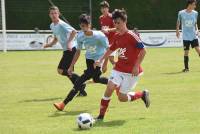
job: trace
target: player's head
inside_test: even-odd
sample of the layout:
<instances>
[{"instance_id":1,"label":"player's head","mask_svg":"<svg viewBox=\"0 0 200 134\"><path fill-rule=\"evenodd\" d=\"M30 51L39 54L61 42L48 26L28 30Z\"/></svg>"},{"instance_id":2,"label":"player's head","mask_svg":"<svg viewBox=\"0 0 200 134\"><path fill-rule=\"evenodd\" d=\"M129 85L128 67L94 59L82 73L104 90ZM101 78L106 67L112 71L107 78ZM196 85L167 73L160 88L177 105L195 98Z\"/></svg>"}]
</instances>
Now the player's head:
<instances>
[{"instance_id":1,"label":"player's head","mask_svg":"<svg viewBox=\"0 0 200 134\"><path fill-rule=\"evenodd\" d=\"M51 6L49 9L49 15L52 21L54 22L59 20L60 13L59 8L55 6Z\"/></svg>"},{"instance_id":2,"label":"player's head","mask_svg":"<svg viewBox=\"0 0 200 134\"><path fill-rule=\"evenodd\" d=\"M112 18L114 22L115 26L117 30L120 30L126 27L127 19L127 15L125 10L123 9L115 9L112 13Z\"/></svg>"},{"instance_id":3,"label":"player's head","mask_svg":"<svg viewBox=\"0 0 200 134\"><path fill-rule=\"evenodd\" d=\"M85 14L81 14L79 17L79 22L81 30L83 30L85 32L91 29L91 19L89 15Z\"/></svg>"},{"instance_id":4,"label":"player's head","mask_svg":"<svg viewBox=\"0 0 200 134\"><path fill-rule=\"evenodd\" d=\"M193 11L196 7L197 1L195 0L187 0L186 7L192 9Z\"/></svg>"},{"instance_id":5,"label":"player's head","mask_svg":"<svg viewBox=\"0 0 200 134\"><path fill-rule=\"evenodd\" d=\"M109 3L106 1L102 1L100 4L100 9L102 14L108 14L109 10Z\"/></svg>"}]
</instances>

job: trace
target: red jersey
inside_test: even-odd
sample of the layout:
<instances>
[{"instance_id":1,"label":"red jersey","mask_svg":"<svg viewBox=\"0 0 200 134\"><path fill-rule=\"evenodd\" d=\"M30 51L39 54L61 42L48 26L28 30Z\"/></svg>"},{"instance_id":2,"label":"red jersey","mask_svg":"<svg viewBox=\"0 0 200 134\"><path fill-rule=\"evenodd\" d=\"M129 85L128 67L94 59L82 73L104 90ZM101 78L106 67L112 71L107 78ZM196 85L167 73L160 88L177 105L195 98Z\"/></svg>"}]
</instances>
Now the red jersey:
<instances>
[{"instance_id":1,"label":"red jersey","mask_svg":"<svg viewBox=\"0 0 200 134\"><path fill-rule=\"evenodd\" d=\"M114 68L114 70L115 70L126 73L132 73L133 68L138 58L138 56L141 50L144 49L144 46L140 39L136 34L131 31L127 31L127 32L121 35L118 33L115 34L113 38L113 44L111 45L110 50L115 51L113 50L119 49L118 52L118 60ZM141 67L139 67L139 73L143 72Z\"/></svg>"},{"instance_id":2,"label":"red jersey","mask_svg":"<svg viewBox=\"0 0 200 134\"><path fill-rule=\"evenodd\" d=\"M112 19L112 15L110 14L106 16L101 15L99 18L99 20L101 28L103 27L114 28L114 24ZM109 32L107 35L105 32L105 34L107 37L109 41L109 44L111 44L113 36L114 36L115 32Z\"/></svg>"}]
</instances>

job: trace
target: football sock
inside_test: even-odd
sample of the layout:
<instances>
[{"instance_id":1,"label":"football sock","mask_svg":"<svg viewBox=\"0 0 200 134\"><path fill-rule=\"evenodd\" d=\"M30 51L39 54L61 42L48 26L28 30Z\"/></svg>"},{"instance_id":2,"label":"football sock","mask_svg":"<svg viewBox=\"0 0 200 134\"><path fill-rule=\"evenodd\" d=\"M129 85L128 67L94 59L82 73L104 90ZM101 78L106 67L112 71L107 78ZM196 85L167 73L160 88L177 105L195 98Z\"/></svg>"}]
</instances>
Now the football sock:
<instances>
[{"instance_id":1,"label":"football sock","mask_svg":"<svg viewBox=\"0 0 200 134\"><path fill-rule=\"evenodd\" d=\"M101 100L100 108L100 112L99 115L104 116L109 104L110 100L110 98L108 97L103 97Z\"/></svg>"},{"instance_id":2,"label":"football sock","mask_svg":"<svg viewBox=\"0 0 200 134\"><path fill-rule=\"evenodd\" d=\"M184 63L185 69L189 69L188 65L189 59L189 57L188 56L184 56Z\"/></svg>"},{"instance_id":3,"label":"football sock","mask_svg":"<svg viewBox=\"0 0 200 134\"><path fill-rule=\"evenodd\" d=\"M69 103L74 97L78 92L78 91L73 88L68 94L64 101L63 101L65 105Z\"/></svg>"}]
</instances>

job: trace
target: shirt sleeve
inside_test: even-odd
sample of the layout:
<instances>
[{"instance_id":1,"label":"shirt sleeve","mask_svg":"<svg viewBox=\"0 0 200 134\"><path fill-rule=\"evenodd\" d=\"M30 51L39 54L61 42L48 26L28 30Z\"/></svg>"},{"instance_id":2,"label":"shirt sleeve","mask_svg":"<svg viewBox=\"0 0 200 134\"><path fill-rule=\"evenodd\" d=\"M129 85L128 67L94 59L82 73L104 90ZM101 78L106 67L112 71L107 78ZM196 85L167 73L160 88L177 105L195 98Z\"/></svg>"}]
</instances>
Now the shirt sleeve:
<instances>
[{"instance_id":1,"label":"shirt sleeve","mask_svg":"<svg viewBox=\"0 0 200 134\"><path fill-rule=\"evenodd\" d=\"M80 37L77 37L77 49L81 50L83 48L83 44L81 40L80 41Z\"/></svg>"},{"instance_id":2,"label":"shirt sleeve","mask_svg":"<svg viewBox=\"0 0 200 134\"><path fill-rule=\"evenodd\" d=\"M181 12L179 10L177 21L178 22L180 23L181 21Z\"/></svg>"},{"instance_id":3,"label":"shirt sleeve","mask_svg":"<svg viewBox=\"0 0 200 134\"><path fill-rule=\"evenodd\" d=\"M109 44L108 38L102 33L100 39L99 37L100 44L104 46L106 48L108 48Z\"/></svg>"},{"instance_id":4,"label":"shirt sleeve","mask_svg":"<svg viewBox=\"0 0 200 134\"><path fill-rule=\"evenodd\" d=\"M196 22L197 24L198 16L198 11L196 14Z\"/></svg>"},{"instance_id":5,"label":"shirt sleeve","mask_svg":"<svg viewBox=\"0 0 200 134\"><path fill-rule=\"evenodd\" d=\"M138 37L135 33L134 39L135 45L136 43L135 47L138 49L143 49L145 47L143 43L140 38L141 37Z\"/></svg>"},{"instance_id":6,"label":"shirt sleeve","mask_svg":"<svg viewBox=\"0 0 200 134\"><path fill-rule=\"evenodd\" d=\"M49 26L54 36L55 38L56 36L56 35L52 29L52 24Z\"/></svg>"},{"instance_id":7,"label":"shirt sleeve","mask_svg":"<svg viewBox=\"0 0 200 134\"><path fill-rule=\"evenodd\" d=\"M61 23L61 27L63 28L66 33L69 33L75 30L73 27L66 23Z\"/></svg>"}]
</instances>

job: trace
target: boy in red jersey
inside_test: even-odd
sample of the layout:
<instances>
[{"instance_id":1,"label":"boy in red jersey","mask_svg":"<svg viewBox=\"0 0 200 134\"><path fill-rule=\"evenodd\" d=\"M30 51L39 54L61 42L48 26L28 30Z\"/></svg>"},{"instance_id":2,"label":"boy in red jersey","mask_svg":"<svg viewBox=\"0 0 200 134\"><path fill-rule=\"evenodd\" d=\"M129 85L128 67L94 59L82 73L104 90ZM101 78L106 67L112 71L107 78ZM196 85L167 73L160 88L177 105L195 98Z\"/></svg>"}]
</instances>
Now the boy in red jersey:
<instances>
[{"instance_id":1,"label":"boy in red jersey","mask_svg":"<svg viewBox=\"0 0 200 134\"><path fill-rule=\"evenodd\" d=\"M134 101L141 98L144 102L147 109L150 105L149 94L148 90L133 92L129 91L132 90L130 89L135 87L139 78L139 77L143 72L141 66L140 66L145 56L146 52L146 51L143 44L138 36L127 28L126 24L127 22L127 15L125 10L115 9L116 10L112 13L112 17L114 21L116 29L117 29L118 33L115 34L113 39L113 43L101 59L94 64L98 65L101 64L105 58L107 58L111 53L117 49L119 49L118 54L118 60L113 69L108 83L107 88L102 99L101 100L99 117L98 115L97 120L103 120L104 116L109 104L112 94L115 89L119 89L119 91L118 98L120 102Z\"/></svg>"},{"instance_id":2,"label":"boy in red jersey","mask_svg":"<svg viewBox=\"0 0 200 134\"><path fill-rule=\"evenodd\" d=\"M102 1L100 4L100 8L102 9L100 9L102 14L99 18L99 22L101 27L101 31L106 35L109 41L110 46L111 45L113 36L114 36L116 29L114 26L113 19L112 20L112 15L113 14L109 13L109 3L106 1ZM109 57L109 59L111 63L112 64L114 65L115 64L114 57L116 54L116 52L113 52Z\"/></svg>"}]
</instances>

